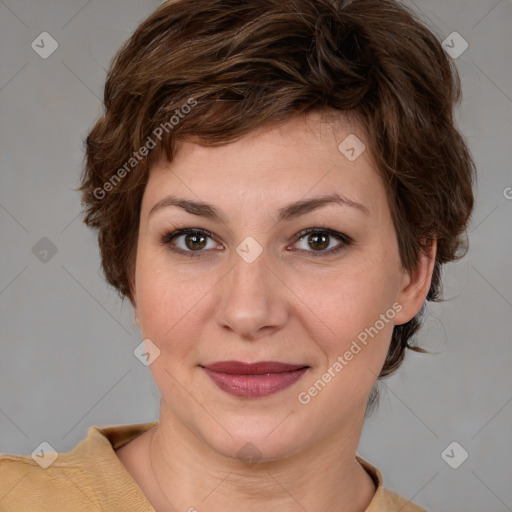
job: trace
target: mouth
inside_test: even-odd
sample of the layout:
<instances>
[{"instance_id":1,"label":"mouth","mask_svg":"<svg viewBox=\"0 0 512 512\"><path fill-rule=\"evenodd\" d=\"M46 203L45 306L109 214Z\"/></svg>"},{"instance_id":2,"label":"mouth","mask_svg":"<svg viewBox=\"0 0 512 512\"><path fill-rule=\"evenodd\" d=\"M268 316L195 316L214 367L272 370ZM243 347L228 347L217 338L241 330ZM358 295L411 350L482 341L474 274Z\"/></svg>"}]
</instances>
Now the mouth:
<instances>
[{"instance_id":1,"label":"mouth","mask_svg":"<svg viewBox=\"0 0 512 512\"><path fill-rule=\"evenodd\" d=\"M253 363L246 363L235 361L223 361L206 365L200 365L205 372L220 389L232 395L245 398L257 398L269 396L290 386L302 377L310 367L303 364L292 364L270 361L265 361Z\"/></svg>"}]
</instances>

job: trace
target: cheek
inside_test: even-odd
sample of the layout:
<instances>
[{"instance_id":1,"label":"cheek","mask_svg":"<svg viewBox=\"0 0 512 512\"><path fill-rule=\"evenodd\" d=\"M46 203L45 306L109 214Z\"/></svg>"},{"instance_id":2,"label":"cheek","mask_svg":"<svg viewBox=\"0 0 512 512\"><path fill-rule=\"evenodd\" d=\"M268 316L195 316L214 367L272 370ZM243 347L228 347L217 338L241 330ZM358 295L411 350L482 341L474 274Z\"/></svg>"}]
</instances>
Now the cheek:
<instances>
[{"instance_id":1,"label":"cheek","mask_svg":"<svg viewBox=\"0 0 512 512\"><path fill-rule=\"evenodd\" d=\"M199 333L207 315L205 309L209 294L215 285L216 280L211 273L199 271L198 267L185 269L180 266L180 272L173 270L170 263L159 255L141 250L137 260L136 282L138 314L143 326L143 335L151 340L159 347L161 351L170 352L179 357L180 353L190 352L193 348L192 341L200 338Z\"/></svg>"},{"instance_id":2,"label":"cheek","mask_svg":"<svg viewBox=\"0 0 512 512\"><path fill-rule=\"evenodd\" d=\"M347 274L341 279L329 280L323 296L318 292L310 297L310 308L304 308L303 313L308 318L302 324L310 326L309 336L315 343L318 350L317 366L309 379L305 381L297 400L302 404L313 404L312 408L321 416L322 411L329 410L331 415L341 417L365 401L380 372L388 351L394 324L394 317L401 307L394 302L393 285L385 280L378 281L371 272L359 275ZM320 330L311 329L311 325L318 325L318 316L323 320Z\"/></svg>"},{"instance_id":3,"label":"cheek","mask_svg":"<svg viewBox=\"0 0 512 512\"><path fill-rule=\"evenodd\" d=\"M389 272L382 265L373 265L367 261L358 268L354 266L345 268L313 283L305 283L305 288L310 290L307 302L313 314L317 314L328 328L327 332L341 334L342 339L356 336L367 327L372 325L391 308L388 317L393 316L394 311L392 307L396 294L396 276Z\"/></svg>"},{"instance_id":4,"label":"cheek","mask_svg":"<svg viewBox=\"0 0 512 512\"><path fill-rule=\"evenodd\" d=\"M349 379L349 386L365 381L371 386L374 375L379 373L388 350L394 324L393 319L396 313L391 301L387 300L381 295L374 295L375 290L366 290L361 285L349 296L345 294L338 296L338 303L336 307L332 306L329 314L325 316L328 320L329 329L323 338L314 338L325 356L324 361L320 364L322 370L326 372L329 368L339 374L343 369L343 375ZM334 362L338 362L337 367L332 368Z\"/></svg>"},{"instance_id":5,"label":"cheek","mask_svg":"<svg viewBox=\"0 0 512 512\"><path fill-rule=\"evenodd\" d=\"M332 390L335 396L353 396L354 400L361 398L371 389L387 354L394 326L394 318L401 308L395 301L399 274L392 271L395 266L394 259L383 256L357 260L318 283L323 285L309 288L314 291L309 296L304 313L309 310L308 315L309 320L303 323L311 325L321 319L320 331L316 333L311 329L310 335L322 353L319 363L319 373L330 372L324 378L333 380Z\"/></svg>"}]
</instances>

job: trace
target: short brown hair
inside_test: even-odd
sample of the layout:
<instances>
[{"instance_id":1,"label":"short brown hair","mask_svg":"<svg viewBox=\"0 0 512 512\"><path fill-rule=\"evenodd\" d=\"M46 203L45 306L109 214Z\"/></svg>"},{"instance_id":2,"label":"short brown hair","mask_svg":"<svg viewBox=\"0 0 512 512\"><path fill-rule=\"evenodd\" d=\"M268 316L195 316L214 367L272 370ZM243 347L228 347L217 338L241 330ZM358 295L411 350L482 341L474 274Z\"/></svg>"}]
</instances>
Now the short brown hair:
<instances>
[{"instance_id":1,"label":"short brown hair","mask_svg":"<svg viewBox=\"0 0 512 512\"><path fill-rule=\"evenodd\" d=\"M230 143L258 128L287 121L290 117L315 111L342 111L357 116L386 188L389 205L397 235L402 266L410 271L416 267L420 250L427 250L435 236L438 251L427 301L441 300L441 265L463 257L467 251L466 227L473 208L473 183L476 178L475 165L462 135L455 126L453 111L462 98L459 74L437 38L410 9L394 0L250 0L171 0L164 3L139 26L118 52L109 69L104 92L104 112L86 138L86 161L80 188L88 226L97 229L104 273L108 282L133 303L129 277L133 275L141 200L151 167L163 155L171 162L179 141L194 137L205 147ZM426 301L418 314L406 324L394 327L390 349L379 377L389 375L401 365L406 348L426 352L410 342L423 317Z\"/></svg>"}]
</instances>

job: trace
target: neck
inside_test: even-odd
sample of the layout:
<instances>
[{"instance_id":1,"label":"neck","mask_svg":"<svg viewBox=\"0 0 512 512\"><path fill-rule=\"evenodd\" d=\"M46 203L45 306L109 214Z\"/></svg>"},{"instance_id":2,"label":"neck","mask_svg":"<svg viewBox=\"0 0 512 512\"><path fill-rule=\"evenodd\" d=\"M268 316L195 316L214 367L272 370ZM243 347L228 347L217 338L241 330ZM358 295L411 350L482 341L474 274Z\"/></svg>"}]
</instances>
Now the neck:
<instances>
[{"instance_id":1,"label":"neck","mask_svg":"<svg viewBox=\"0 0 512 512\"><path fill-rule=\"evenodd\" d=\"M199 510L207 508L209 512L259 511L264 508L286 512L295 512L307 510L318 510L342 512L364 512L375 494L375 486L371 478L356 460L355 456L364 418L364 413L335 436L325 439L323 444L306 447L282 460L262 460L256 463L245 462L219 454L189 430L162 404L158 426L150 430L147 448L148 464L153 480L151 501L156 511L171 510Z\"/></svg>"}]
</instances>

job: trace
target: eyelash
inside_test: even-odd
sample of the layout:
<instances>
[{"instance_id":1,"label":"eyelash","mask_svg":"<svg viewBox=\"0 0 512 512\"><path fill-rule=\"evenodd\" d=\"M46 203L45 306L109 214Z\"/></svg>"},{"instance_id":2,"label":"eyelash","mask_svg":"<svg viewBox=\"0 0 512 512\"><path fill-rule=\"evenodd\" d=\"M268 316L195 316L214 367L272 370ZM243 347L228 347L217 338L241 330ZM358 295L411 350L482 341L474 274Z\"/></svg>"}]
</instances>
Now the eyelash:
<instances>
[{"instance_id":1,"label":"eyelash","mask_svg":"<svg viewBox=\"0 0 512 512\"><path fill-rule=\"evenodd\" d=\"M300 241L307 236L311 234L325 234L338 240L341 242L338 246L327 251L316 251L298 250L306 253L307 257L312 257L314 258L333 255L338 253L352 244L353 240L349 236L327 228L315 227L303 230L297 234L294 244ZM198 228L183 228L164 234L161 238L160 243L165 246L169 246L169 250L178 254L185 254L191 257L197 257L202 255L206 251L187 251L173 247L172 241L180 236L190 234L200 234L213 239L212 233L204 229Z\"/></svg>"}]
</instances>

